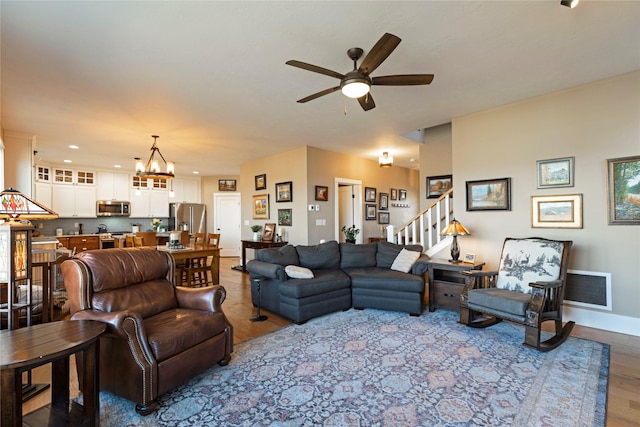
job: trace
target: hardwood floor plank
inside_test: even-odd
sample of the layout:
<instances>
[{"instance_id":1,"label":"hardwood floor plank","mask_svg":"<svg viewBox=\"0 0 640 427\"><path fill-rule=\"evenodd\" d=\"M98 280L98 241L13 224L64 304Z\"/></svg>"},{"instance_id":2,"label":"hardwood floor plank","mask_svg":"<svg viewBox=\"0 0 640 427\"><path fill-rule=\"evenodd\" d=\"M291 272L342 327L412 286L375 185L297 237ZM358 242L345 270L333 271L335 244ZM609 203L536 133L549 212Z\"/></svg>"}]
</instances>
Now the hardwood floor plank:
<instances>
[{"instance_id":1,"label":"hardwood floor plank","mask_svg":"<svg viewBox=\"0 0 640 427\"><path fill-rule=\"evenodd\" d=\"M607 413L607 427L621 427L640 426L640 337L631 336L577 325L572 332L573 336L611 344ZM238 264L238 258L220 258L220 282L225 288L228 294L222 308L234 327L234 342L237 343L279 329L293 322L266 310L262 311L269 318L263 322L250 322L249 318L255 314L255 309L251 304L249 275L232 269L231 266ZM23 404L23 412L27 413L50 403L50 392L47 391ZM34 383L50 382L50 366L46 365L34 370ZM71 374L72 378L71 391L73 396L77 396L78 392L75 365L72 365Z\"/></svg>"}]
</instances>

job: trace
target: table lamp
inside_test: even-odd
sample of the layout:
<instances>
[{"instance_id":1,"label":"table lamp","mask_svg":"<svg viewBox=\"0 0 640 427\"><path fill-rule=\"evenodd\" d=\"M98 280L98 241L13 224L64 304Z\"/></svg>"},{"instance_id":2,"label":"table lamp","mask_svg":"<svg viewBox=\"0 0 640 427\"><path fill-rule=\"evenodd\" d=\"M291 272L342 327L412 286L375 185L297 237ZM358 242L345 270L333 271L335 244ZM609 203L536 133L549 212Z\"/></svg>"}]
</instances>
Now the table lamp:
<instances>
[{"instance_id":1,"label":"table lamp","mask_svg":"<svg viewBox=\"0 0 640 427\"><path fill-rule=\"evenodd\" d=\"M454 263L460 263L459 258L460 252L459 247L457 241L457 236L462 235L471 235L468 229L454 218L448 225L441 233L441 236L452 236L453 238L451 249L451 257L453 258L448 261Z\"/></svg>"},{"instance_id":2,"label":"table lamp","mask_svg":"<svg viewBox=\"0 0 640 427\"><path fill-rule=\"evenodd\" d=\"M0 219L9 219L13 221L30 220L46 220L59 218L57 214L51 210L25 196L17 190L10 188L0 192Z\"/></svg>"}]
</instances>

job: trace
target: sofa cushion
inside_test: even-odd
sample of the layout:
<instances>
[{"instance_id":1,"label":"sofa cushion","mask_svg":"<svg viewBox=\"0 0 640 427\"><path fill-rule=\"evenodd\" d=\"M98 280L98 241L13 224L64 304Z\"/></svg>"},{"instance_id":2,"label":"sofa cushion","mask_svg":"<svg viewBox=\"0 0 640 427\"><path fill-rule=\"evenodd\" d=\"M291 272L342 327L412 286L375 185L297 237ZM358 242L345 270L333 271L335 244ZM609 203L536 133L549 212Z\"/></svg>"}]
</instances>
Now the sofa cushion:
<instances>
[{"instance_id":1,"label":"sofa cushion","mask_svg":"<svg viewBox=\"0 0 640 427\"><path fill-rule=\"evenodd\" d=\"M290 278L303 279L310 279L314 277L313 272L307 268L294 265L290 265L285 268L286 273Z\"/></svg>"},{"instance_id":2,"label":"sofa cushion","mask_svg":"<svg viewBox=\"0 0 640 427\"><path fill-rule=\"evenodd\" d=\"M408 292L423 293L425 286L423 277L388 269L388 268L371 267L369 268L358 268L346 269L345 271L351 279L351 285L353 289L362 289L393 290L401 292Z\"/></svg>"},{"instance_id":3,"label":"sofa cushion","mask_svg":"<svg viewBox=\"0 0 640 427\"><path fill-rule=\"evenodd\" d=\"M314 270L321 269L340 269L340 252L338 243L333 240L321 244L310 246L297 245L296 248L298 255L299 261L298 265Z\"/></svg>"},{"instance_id":4,"label":"sofa cushion","mask_svg":"<svg viewBox=\"0 0 640 427\"><path fill-rule=\"evenodd\" d=\"M299 263L298 253L293 245L284 245L286 246L275 248L267 248L256 251L255 257L257 260L269 263L278 264L283 266L290 265L298 265Z\"/></svg>"},{"instance_id":5,"label":"sofa cushion","mask_svg":"<svg viewBox=\"0 0 640 427\"><path fill-rule=\"evenodd\" d=\"M344 243L340 243L340 268L344 269L346 268L369 267L375 267L376 263L377 243L360 244Z\"/></svg>"},{"instance_id":6,"label":"sofa cushion","mask_svg":"<svg viewBox=\"0 0 640 427\"><path fill-rule=\"evenodd\" d=\"M398 255L404 247L405 249L412 251L416 251L422 253L423 249L422 245L400 245L385 241L377 242L376 266L382 268L390 268Z\"/></svg>"},{"instance_id":7,"label":"sofa cushion","mask_svg":"<svg viewBox=\"0 0 640 427\"><path fill-rule=\"evenodd\" d=\"M350 287L350 281L349 276L339 269L333 270L318 270L314 271L314 278L310 279L290 279L280 284L280 292L282 296L294 298L303 298L326 293L340 289L346 289Z\"/></svg>"},{"instance_id":8,"label":"sofa cushion","mask_svg":"<svg viewBox=\"0 0 640 427\"><path fill-rule=\"evenodd\" d=\"M410 251L404 248L403 248L394 261L391 267L391 271L392 270L408 273L411 269L416 260L421 256L420 252L414 251Z\"/></svg>"}]
</instances>

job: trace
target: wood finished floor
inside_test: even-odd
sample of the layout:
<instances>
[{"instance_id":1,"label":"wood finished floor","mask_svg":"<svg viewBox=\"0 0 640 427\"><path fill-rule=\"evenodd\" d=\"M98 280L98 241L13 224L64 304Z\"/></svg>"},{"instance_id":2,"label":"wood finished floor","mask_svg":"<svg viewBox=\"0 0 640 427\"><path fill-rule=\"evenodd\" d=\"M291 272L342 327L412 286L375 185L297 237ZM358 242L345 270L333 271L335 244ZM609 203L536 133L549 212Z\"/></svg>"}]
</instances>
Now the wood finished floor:
<instances>
[{"instance_id":1,"label":"wood finished floor","mask_svg":"<svg viewBox=\"0 0 640 427\"><path fill-rule=\"evenodd\" d=\"M610 344L611 348L607 410L607 427L619 427L640 426L640 337L614 333L586 327L576 326L571 335ZM227 298L222 307L230 321L234 326L234 342L237 343L278 329L291 324L288 320L265 310L263 313L269 317L266 321L253 323L248 320L256 312L251 303L249 280L248 274L233 270L230 267L238 263L238 258L222 258L220 268L220 281L227 291ZM23 412L28 413L50 402L50 392L46 391L26 402L23 406ZM45 383L50 381L50 364L34 370L33 377L35 383ZM74 367L72 368L71 389L74 396L78 394L77 380Z\"/></svg>"}]
</instances>

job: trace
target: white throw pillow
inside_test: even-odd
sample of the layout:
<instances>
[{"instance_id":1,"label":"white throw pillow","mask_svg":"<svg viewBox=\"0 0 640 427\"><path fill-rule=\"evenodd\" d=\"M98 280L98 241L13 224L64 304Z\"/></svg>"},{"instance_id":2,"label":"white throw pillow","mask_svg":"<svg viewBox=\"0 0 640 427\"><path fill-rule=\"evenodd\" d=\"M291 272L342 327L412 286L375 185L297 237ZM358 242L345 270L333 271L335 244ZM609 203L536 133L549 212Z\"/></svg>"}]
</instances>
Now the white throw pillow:
<instances>
[{"instance_id":1,"label":"white throw pillow","mask_svg":"<svg viewBox=\"0 0 640 427\"><path fill-rule=\"evenodd\" d=\"M414 251L410 251L403 248L394 261L391 267L390 266L391 270L400 271L406 273L408 273L415 262L420 256L420 252Z\"/></svg>"},{"instance_id":2,"label":"white throw pillow","mask_svg":"<svg viewBox=\"0 0 640 427\"><path fill-rule=\"evenodd\" d=\"M307 279L314 278L314 274L310 269L294 265L289 265L284 268L286 273L290 278Z\"/></svg>"}]
</instances>

